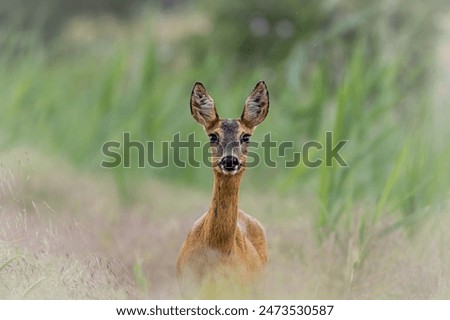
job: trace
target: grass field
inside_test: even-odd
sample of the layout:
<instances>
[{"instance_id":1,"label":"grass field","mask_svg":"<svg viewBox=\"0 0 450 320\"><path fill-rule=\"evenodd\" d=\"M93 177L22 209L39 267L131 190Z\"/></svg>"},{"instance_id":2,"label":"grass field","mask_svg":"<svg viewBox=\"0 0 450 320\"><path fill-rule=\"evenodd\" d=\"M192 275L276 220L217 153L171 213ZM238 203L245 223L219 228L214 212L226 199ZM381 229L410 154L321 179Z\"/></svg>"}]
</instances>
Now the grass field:
<instances>
[{"instance_id":1,"label":"grass field","mask_svg":"<svg viewBox=\"0 0 450 320\"><path fill-rule=\"evenodd\" d=\"M180 298L174 275L176 255L188 229L201 212L205 211L209 200L207 193L157 181L141 182L134 201L126 205L121 204L117 189L111 179L82 174L53 159L38 156L29 151L18 151L9 157L9 165L3 158L2 185L2 208L1 248L2 260L0 277L2 298L58 298L69 299ZM363 262L355 266L361 250L358 240L357 221L370 206L353 209L354 225L344 235L337 233L319 242L314 228L319 205L305 194L295 197L277 195L246 190L242 196L242 207L251 212L265 225L270 247L270 262L266 278L253 298L316 299L373 299L448 299L450 292L449 258L446 249L450 242L446 227L449 222L448 202L440 211L432 210L429 217L411 229L403 228L381 236L386 227L392 223L388 217L382 219L369 230L374 236Z\"/></svg>"},{"instance_id":2,"label":"grass field","mask_svg":"<svg viewBox=\"0 0 450 320\"><path fill-rule=\"evenodd\" d=\"M251 298L318 299L450 299L450 259L446 251L450 241L446 227L450 222L450 132L447 120L450 116L450 46L449 11L425 13L418 3L408 21L390 29L389 11L359 11L348 13L346 23L336 22L294 45L283 59L240 64L243 58L210 50L197 60L195 40L213 25L212 18L194 6L190 10L166 12L155 8L147 9L126 23L109 16L72 18L56 40L41 42L39 32L23 32L12 26L1 28L0 81L0 298L10 299L70 298L75 299L180 298L175 279L176 255L191 225L208 208L212 178L210 168L176 168L172 163L166 168L102 168L102 144L120 138L129 131L133 140L161 142L170 141L176 132L185 138L193 131L203 143L207 139L190 115L188 101L193 82L201 80L214 96L221 117L239 117L244 100L257 81L263 78L268 84L272 108L266 121L257 130L253 140L260 141L268 131L276 141L293 141L297 147L312 140L324 143L325 131L332 131L336 139L349 140L341 152L349 166L286 168L276 150L272 155L278 167L258 166L247 171L241 191L240 207L263 223L268 235L270 262L266 276ZM435 27L433 38L424 32L431 22ZM366 17L375 17L379 24L367 25Z\"/></svg>"}]
</instances>

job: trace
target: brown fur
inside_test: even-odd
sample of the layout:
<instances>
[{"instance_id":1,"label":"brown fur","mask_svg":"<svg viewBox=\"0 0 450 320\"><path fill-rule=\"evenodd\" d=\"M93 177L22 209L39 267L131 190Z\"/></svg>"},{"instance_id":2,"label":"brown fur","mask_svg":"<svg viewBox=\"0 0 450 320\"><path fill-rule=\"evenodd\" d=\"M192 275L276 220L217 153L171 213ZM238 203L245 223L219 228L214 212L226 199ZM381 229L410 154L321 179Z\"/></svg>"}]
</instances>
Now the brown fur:
<instances>
[{"instance_id":1,"label":"brown fur","mask_svg":"<svg viewBox=\"0 0 450 320\"><path fill-rule=\"evenodd\" d=\"M214 182L211 205L206 213L198 219L190 231L179 253L177 264L177 277L183 294L187 296L195 295L204 284L217 284L224 280L229 281L239 286L244 286L253 280L267 262L267 244L264 229L259 222L238 208L239 187L245 169L246 159L246 147L241 143L240 151L236 154L243 166L234 174L226 174L217 166L213 165ZM217 114L212 98L207 93L202 84L196 82L191 97L191 112L194 118L203 125L207 134L215 133L225 142L238 143L243 134L252 134L255 126L263 121L268 111L268 93L264 82L259 82L247 100L241 119L221 120ZM226 149L222 147L213 148L212 155L213 163L217 163L224 155L228 155Z\"/></svg>"}]
</instances>

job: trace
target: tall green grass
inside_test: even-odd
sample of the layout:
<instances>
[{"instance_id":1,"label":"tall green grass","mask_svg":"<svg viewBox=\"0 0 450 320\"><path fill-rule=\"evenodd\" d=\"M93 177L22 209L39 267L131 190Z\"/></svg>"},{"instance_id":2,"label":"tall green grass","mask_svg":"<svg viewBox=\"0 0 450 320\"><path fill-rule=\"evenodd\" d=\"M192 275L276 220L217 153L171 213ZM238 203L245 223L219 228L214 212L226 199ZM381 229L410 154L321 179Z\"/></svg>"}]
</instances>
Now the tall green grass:
<instances>
[{"instance_id":1,"label":"tall green grass","mask_svg":"<svg viewBox=\"0 0 450 320\"><path fill-rule=\"evenodd\" d=\"M432 212L431 208L439 203L447 194L450 187L449 161L450 149L448 132L434 132L432 92L426 78L430 56L416 57L416 65L405 65L405 51L384 53L381 47L384 43L372 43L373 38L362 34L335 59L327 54L338 51L343 44L339 38L348 31L344 25L307 43L300 43L285 60L269 65L261 65L243 74L228 56L206 55L201 63L192 64L182 44L168 44L160 41L150 31L138 33L125 29L125 36L113 37L113 41L99 37L87 44L68 41L64 36L49 44L42 44L37 35L6 28L1 30L2 48L0 55L0 145L2 150L23 146L57 155L83 170L115 176L125 199L133 198L135 181L157 178L191 187L209 189L211 177L208 168L177 168L172 164L167 168L104 169L99 166L105 158L100 151L103 143L113 140L121 141L123 132L130 132L133 140L154 141L158 147L162 141L169 141L179 131L184 138L193 131L201 141L206 142L201 129L191 118L189 110L189 96L193 83L198 80L204 83L217 103L219 114L225 117L239 117L246 96L258 80L265 79L270 90L271 110L266 121L257 129L254 140L259 142L268 131L276 141L294 140L298 149L289 151L288 158L307 141L314 140L324 143L325 131L333 131L334 141L349 140L341 153L349 167L339 167L336 162L330 167L308 168L303 165L288 170L275 150L272 155L278 164L275 169L261 165L247 172L244 187L291 195L310 193L319 205L316 224L318 239L334 234L345 250L348 237L357 238L358 250L355 264L362 260L373 239L386 233L410 226ZM137 30L151 30L152 23L162 13L146 12ZM167 62L161 50L167 45L174 57ZM436 134L445 140L444 149L435 147ZM411 31L402 41L411 44L417 34ZM381 228L375 228L386 216L389 223ZM314 57L314 48L317 44L323 51ZM196 158L201 159L201 150L197 150ZM162 157L157 149L156 158ZM320 152L309 157L324 155Z\"/></svg>"}]
</instances>

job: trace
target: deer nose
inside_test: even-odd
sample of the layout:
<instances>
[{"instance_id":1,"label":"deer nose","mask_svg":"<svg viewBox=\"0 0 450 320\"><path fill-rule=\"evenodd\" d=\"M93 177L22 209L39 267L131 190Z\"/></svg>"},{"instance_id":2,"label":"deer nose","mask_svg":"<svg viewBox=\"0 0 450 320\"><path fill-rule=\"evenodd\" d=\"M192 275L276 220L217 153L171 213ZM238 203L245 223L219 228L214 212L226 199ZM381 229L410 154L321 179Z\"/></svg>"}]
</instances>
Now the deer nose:
<instances>
[{"instance_id":1,"label":"deer nose","mask_svg":"<svg viewBox=\"0 0 450 320\"><path fill-rule=\"evenodd\" d=\"M230 171L236 170L239 168L240 164L239 159L233 156L227 156L223 158L222 157L221 163L223 167L225 170Z\"/></svg>"}]
</instances>

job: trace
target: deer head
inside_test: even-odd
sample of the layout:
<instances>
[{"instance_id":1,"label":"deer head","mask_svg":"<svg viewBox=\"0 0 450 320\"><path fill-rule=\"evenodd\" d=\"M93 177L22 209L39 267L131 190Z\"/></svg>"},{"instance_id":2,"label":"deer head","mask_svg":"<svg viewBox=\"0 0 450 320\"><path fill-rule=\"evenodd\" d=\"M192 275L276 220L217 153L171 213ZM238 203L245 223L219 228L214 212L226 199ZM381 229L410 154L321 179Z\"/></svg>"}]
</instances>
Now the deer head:
<instances>
[{"instance_id":1,"label":"deer head","mask_svg":"<svg viewBox=\"0 0 450 320\"><path fill-rule=\"evenodd\" d=\"M211 148L211 157L213 168L219 173L225 175L234 175L245 170L248 144L256 126L263 122L267 115L269 110L269 96L265 81L259 81L245 102L243 112L239 119L220 119L213 100L209 95L203 85L199 81L194 85L191 96L190 103L191 114L196 121L202 125L210 140Z\"/></svg>"}]
</instances>

